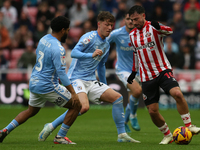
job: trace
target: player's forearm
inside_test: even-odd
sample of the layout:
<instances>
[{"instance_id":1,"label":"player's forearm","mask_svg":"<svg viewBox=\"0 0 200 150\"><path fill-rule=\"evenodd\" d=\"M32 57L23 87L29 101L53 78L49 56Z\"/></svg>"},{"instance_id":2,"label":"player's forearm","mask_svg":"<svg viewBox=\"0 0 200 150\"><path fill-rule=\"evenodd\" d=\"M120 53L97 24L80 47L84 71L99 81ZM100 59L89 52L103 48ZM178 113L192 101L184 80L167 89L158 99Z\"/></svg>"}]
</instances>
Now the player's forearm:
<instances>
[{"instance_id":1,"label":"player's forearm","mask_svg":"<svg viewBox=\"0 0 200 150\"><path fill-rule=\"evenodd\" d=\"M94 53L84 53L78 50L74 49L73 49L71 53L71 57L74 58L92 58L92 54Z\"/></svg>"}]
</instances>

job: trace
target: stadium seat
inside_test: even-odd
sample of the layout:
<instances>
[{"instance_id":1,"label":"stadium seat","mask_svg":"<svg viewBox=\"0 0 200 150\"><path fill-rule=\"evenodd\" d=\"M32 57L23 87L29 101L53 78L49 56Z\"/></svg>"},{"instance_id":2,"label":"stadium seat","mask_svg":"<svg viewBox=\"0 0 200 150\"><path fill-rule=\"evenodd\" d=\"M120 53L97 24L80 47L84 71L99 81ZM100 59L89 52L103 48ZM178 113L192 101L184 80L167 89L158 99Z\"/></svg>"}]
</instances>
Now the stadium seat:
<instances>
[{"instance_id":1,"label":"stadium seat","mask_svg":"<svg viewBox=\"0 0 200 150\"><path fill-rule=\"evenodd\" d=\"M200 61L196 61L195 65L195 69L200 70Z\"/></svg>"},{"instance_id":2,"label":"stadium seat","mask_svg":"<svg viewBox=\"0 0 200 150\"><path fill-rule=\"evenodd\" d=\"M29 17L31 22L33 25L34 27L36 24L36 17L38 10L38 8L36 7L25 7L24 9L26 13L27 13Z\"/></svg>"},{"instance_id":3,"label":"stadium seat","mask_svg":"<svg viewBox=\"0 0 200 150\"><path fill-rule=\"evenodd\" d=\"M27 76L27 74L19 73L9 73L6 75L6 79L9 81L24 81L28 79Z\"/></svg>"},{"instance_id":4,"label":"stadium seat","mask_svg":"<svg viewBox=\"0 0 200 150\"><path fill-rule=\"evenodd\" d=\"M25 49L13 49L11 52L11 59L14 60L12 59L17 60L18 60L25 51Z\"/></svg>"},{"instance_id":5,"label":"stadium seat","mask_svg":"<svg viewBox=\"0 0 200 150\"><path fill-rule=\"evenodd\" d=\"M178 81L181 91L184 92L191 92L192 88L190 82L185 81L187 80L181 79Z\"/></svg>"},{"instance_id":6,"label":"stadium seat","mask_svg":"<svg viewBox=\"0 0 200 150\"><path fill-rule=\"evenodd\" d=\"M70 27L69 36L77 42L78 42L79 38L80 38L82 33L82 29L77 27L72 27L71 29Z\"/></svg>"},{"instance_id":7,"label":"stadium seat","mask_svg":"<svg viewBox=\"0 0 200 150\"><path fill-rule=\"evenodd\" d=\"M188 72L183 72L185 73L178 73L176 76L177 81L181 80L185 80L187 82L191 82L193 79L193 74Z\"/></svg>"},{"instance_id":8,"label":"stadium seat","mask_svg":"<svg viewBox=\"0 0 200 150\"><path fill-rule=\"evenodd\" d=\"M12 59L9 61L9 63L8 67L11 69L17 68L17 66L18 60Z\"/></svg>"},{"instance_id":9,"label":"stadium seat","mask_svg":"<svg viewBox=\"0 0 200 150\"><path fill-rule=\"evenodd\" d=\"M7 60L9 60L10 54L9 50L7 49L3 49L3 54Z\"/></svg>"},{"instance_id":10,"label":"stadium seat","mask_svg":"<svg viewBox=\"0 0 200 150\"><path fill-rule=\"evenodd\" d=\"M195 81L196 79L200 79L200 73L195 73L194 77Z\"/></svg>"}]
</instances>

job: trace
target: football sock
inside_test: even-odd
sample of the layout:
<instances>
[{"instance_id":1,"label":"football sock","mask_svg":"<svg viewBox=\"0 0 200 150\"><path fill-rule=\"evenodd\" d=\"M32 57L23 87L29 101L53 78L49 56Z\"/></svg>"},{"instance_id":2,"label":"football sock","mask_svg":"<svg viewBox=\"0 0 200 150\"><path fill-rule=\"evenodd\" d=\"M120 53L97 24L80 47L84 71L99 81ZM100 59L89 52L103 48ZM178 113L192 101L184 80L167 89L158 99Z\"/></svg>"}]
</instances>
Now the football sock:
<instances>
[{"instance_id":1,"label":"football sock","mask_svg":"<svg viewBox=\"0 0 200 150\"><path fill-rule=\"evenodd\" d=\"M139 102L139 98L136 98L131 95L129 98L130 104L130 117L135 118L133 117L137 114L136 113L138 106Z\"/></svg>"},{"instance_id":2,"label":"football sock","mask_svg":"<svg viewBox=\"0 0 200 150\"><path fill-rule=\"evenodd\" d=\"M125 123L124 114L123 102L123 98L122 96L115 101L113 103L112 113L113 119L116 125L118 134L124 133L126 132L125 129L124 121Z\"/></svg>"},{"instance_id":3,"label":"football sock","mask_svg":"<svg viewBox=\"0 0 200 150\"><path fill-rule=\"evenodd\" d=\"M171 133L167 124L165 123L163 126L158 128L165 136L171 134Z\"/></svg>"},{"instance_id":4,"label":"football sock","mask_svg":"<svg viewBox=\"0 0 200 150\"><path fill-rule=\"evenodd\" d=\"M62 136L60 137L65 137L70 127L71 126L65 125L67 124L62 123L62 125L57 135Z\"/></svg>"},{"instance_id":5,"label":"football sock","mask_svg":"<svg viewBox=\"0 0 200 150\"><path fill-rule=\"evenodd\" d=\"M128 123L130 114L130 107L129 103L128 103L125 110L125 123Z\"/></svg>"},{"instance_id":6,"label":"football sock","mask_svg":"<svg viewBox=\"0 0 200 150\"><path fill-rule=\"evenodd\" d=\"M68 110L65 112L57 118L52 122L52 125L54 129L58 126L63 123L65 117L67 112L68 112ZM78 116L82 115L81 114L80 111Z\"/></svg>"},{"instance_id":7,"label":"football sock","mask_svg":"<svg viewBox=\"0 0 200 150\"><path fill-rule=\"evenodd\" d=\"M181 117L186 127L188 127L192 124L191 123L190 113L185 114L181 115Z\"/></svg>"},{"instance_id":8,"label":"football sock","mask_svg":"<svg viewBox=\"0 0 200 150\"><path fill-rule=\"evenodd\" d=\"M20 124L14 119L5 127L8 131L9 132L10 132Z\"/></svg>"}]
</instances>

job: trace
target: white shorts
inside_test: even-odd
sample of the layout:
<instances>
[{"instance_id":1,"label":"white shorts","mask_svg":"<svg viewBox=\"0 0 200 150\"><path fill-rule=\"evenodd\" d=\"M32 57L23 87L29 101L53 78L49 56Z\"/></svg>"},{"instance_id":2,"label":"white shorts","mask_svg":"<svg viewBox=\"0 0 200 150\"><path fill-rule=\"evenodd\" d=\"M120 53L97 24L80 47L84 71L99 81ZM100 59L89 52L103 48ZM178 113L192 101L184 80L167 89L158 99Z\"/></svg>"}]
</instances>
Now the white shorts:
<instances>
[{"instance_id":1,"label":"white shorts","mask_svg":"<svg viewBox=\"0 0 200 150\"><path fill-rule=\"evenodd\" d=\"M94 103L99 104L100 104L100 101L99 100L101 96L106 90L110 88L110 87L103 83L96 80L94 81L86 81L79 79L75 80L72 83L74 89L77 94L83 92L87 94L89 100Z\"/></svg>"},{"instance_id":2,"label":"white shorts","mask_svg":"<svg viewBox=\"0 0 200 150\"><path fill-rule=\"evenodd\" d=\"M121 82L122 82L127 89L127 91L129 91L131 90L127 88L127 84L128 84L127 80L131 73L127 72L128 71L125 71L121 72L116 72L116 74ZM135 79L134 80L138 82L140 84L141 81L139 75L136 74Z\"/></svg>"},{"instance_id":3,"label":"white shorts","mask_svg":"<svg viewBox=\"0 0 200 150\"><path fill-rule=\"evenodd\" d=\"M54 90L54 91L49 93L43 94L38 94L30 92L30 94L29 105L35 107L44 107L44 106L46 102L47 101L51 102L59 106L64 106L71 98L71 93L63 86L62 85L58 85Z\"/></svg>"}]
</instances>

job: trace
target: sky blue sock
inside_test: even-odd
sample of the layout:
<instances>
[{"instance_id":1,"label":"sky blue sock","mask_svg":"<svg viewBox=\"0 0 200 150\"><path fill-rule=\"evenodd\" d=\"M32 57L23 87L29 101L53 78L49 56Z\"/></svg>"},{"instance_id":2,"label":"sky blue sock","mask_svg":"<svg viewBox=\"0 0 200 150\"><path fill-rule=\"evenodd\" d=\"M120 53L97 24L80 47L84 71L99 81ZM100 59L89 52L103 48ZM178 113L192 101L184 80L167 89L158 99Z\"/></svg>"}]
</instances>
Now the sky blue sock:
<instances>
[{"instance_id":1,"label":"sky blue sock","mask_svg":"<svg viewBox=\"0 0 200 150\"><path fill-rule=\"evenodd\" d=\"M9 132L10 132L20 124L14 119L5 127L8 131Z\"/></svg>"},{"instance_id":2,"label":"sky blue sock","mask_svg":"<svg viewBox=\"0 0 200 150\"><path fill-rule=\"evenodd\" d=\"M57 118L52 122L52 127L53 125L54 129L58 126L63 123L65 117L67 112L68 112L68 110L65 112ZM81 115L80 111L79 114L80 115Z\"/></svg>"},{"instance_id":3,"label":"sky blue sock","mask_svg":"<svg viewBox=\"0 0 200 150\"><path fill-rule=\"evenodd\" d=\"M63 123L65 117L67 112L68 112L68 110L65 112L53 121L52 124L54 128L54 129L58 126Z\"/></svg>"},{"instance_id":4,"label":"sky blue sock","mask_svg":"<svg viewBox=\"0 0 200 150\"><path fill-rule=\"evenodd\" d=\"M113 102L112 114L114 121L116 125L118 134L124 133L126 132L125 129L124 121L125 123L124 114L123 102L123 98L121 95L121 97L117 99L117 100Z\"/></svg>"},{"instance_id":5,"label":"sky blue sock","mask_svg":"<svg viewBox=\"0 0 200 150\"><path fill-rule=\"evenodd\" d=\"M71 126L65 125L67 124L62 123L62 125L57 135L62 136L60 137L65 137L70 127Z\"/></svg>"},{"instance_id":6,"label":"sky blue sock","mask_svg":"<svg viewBox=\"0 0 200 150\"><path fill-rule=\"evenodd\" d=\"M125 122L128 123L130 114L130 107L129 103L128 103L125 110Z\"/></svg>"},{"instance_id":7,"label":"sky blue sock","mask_svg":"<svg viewBox=\"0 0 200 150\"><path fill-rule=\"evenodd\" d=\"M135 115L138 107L139 102L139 98L136 98L131 95L129 98L130 102L130 113L134 115Z\"/></svg>"}]
</instances>

